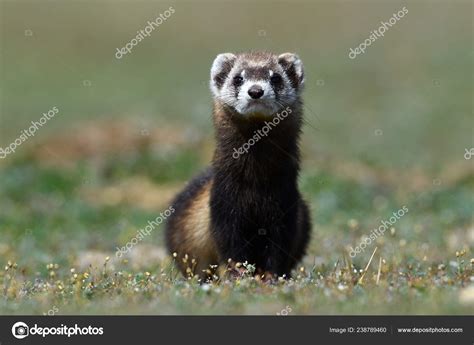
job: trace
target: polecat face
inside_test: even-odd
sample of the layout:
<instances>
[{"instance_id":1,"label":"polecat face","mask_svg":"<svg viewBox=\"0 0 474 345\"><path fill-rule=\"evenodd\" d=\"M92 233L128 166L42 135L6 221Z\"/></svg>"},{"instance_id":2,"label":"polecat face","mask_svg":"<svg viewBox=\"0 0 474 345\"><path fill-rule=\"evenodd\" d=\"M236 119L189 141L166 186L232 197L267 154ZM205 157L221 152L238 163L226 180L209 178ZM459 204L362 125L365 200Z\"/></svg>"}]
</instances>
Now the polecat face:
<instances>
[{"instance_id":1,"label":"polecat face","mask_svg":"<svg viewBox=\"0 0 474 345\"><path fill-rule=\"evenodd\" d=\"M245 53L236 55L231 53L225 53L217 56L212 65L210 86L214 97L224 104L230 107L243 116L249 117L256 115L270 116L282 109L292 105L297 101L304 82L303 64L297 55L290 53L282 54L278 56L270 53Z\"/></svg>"}]
</instances>

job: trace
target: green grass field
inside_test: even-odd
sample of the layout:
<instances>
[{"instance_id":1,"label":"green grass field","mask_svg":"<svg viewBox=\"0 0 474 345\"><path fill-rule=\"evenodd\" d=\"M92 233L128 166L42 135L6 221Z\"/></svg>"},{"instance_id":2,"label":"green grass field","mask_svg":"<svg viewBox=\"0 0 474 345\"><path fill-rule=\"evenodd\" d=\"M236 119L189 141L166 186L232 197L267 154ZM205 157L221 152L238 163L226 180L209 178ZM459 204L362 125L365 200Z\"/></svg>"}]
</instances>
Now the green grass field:
<instances>
[{"instance_id":1,"label":"green grass field","mask_svg":"<svg viewBox=\"0 0 474 345\"><path fill-rule=\"evenodd\" d=\"M473 84L472 2L435 3L309 2L272 4L272 16L268 16L268 0L258 4L167 2L53 1L45 3L0 0L0 148L5 148L54 105L60 112L0 163L0 314L9 314L377 314L472 314L474 307L474 221L474 172L471 161L464 158L465 150L474 147ZM295 51L301 56L306 68L305 111L300 187L311 206L313 233L307 255L291 279L268 285L248 274L240 279L217 279L204 285L179 275L164 247L162 225L119 260L115 255L116 248L124 245L150 220L169 207L172 198L190 178L210 163L214 143L210 116L211 100L207 79L213 58L220 52L265 49L278 52ZM172 5L177 12L121 60L114 58L115 49L126 44L145 24ZM410 13L354 60L348 58L349 48L356 47L373 29L405 5ZM349 250L405 205L409 211L361 253L351 259Z\"/></svg>"}]
</instances>

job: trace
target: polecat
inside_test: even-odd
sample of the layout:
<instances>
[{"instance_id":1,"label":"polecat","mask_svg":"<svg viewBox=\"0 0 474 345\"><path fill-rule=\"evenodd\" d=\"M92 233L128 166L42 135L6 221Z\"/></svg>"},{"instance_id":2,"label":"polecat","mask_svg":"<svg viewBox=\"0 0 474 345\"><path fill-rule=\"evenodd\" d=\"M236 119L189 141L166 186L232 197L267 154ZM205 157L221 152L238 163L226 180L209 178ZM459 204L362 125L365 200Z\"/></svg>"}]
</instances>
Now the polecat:
<instances>
[{"instance_id":1,"label":"polecat","mask_svg":"<svg viewBox=\"0 0 474 345\"><path fill-rule=\"evenodd\" d=\"M231 261L255 265L257 273L289 276L292 269L303 256L309 240L311 227L308 207L301 197L297 185L300 152L298 144L302 125L302 103L300 96L304 81L303 65L299 57L291 53L276 55L264 51L238 54L227 53L216 56L211 69L210 87L214 98L213 118L217 143L211 166L203 173L191 181L175 200L173 205L176 210L168 220L166 230L166 240L169 251L173 253L182 272L186 275L206 276L210 268Z\"/></svg>"}]
</instances>

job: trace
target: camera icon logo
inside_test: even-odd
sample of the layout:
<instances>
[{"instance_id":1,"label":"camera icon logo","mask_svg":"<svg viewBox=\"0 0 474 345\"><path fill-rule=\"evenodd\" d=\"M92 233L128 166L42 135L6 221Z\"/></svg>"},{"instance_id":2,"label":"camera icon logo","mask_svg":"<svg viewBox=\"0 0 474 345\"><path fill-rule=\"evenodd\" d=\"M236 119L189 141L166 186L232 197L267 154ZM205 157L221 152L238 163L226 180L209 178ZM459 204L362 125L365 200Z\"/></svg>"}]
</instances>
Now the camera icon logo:
<instances>
[{"instance_id":1,"label":"camera icon logo","mask_svg":"<svg viewBox=\"0 0 474 345\"><path fill-rule=\"evenodd\" d=\"M12 327L12 333L14 337L18 339L22 339L28 336L29 334L29 327L23 322L16 322Z\"/></svg>"}]
</instances>

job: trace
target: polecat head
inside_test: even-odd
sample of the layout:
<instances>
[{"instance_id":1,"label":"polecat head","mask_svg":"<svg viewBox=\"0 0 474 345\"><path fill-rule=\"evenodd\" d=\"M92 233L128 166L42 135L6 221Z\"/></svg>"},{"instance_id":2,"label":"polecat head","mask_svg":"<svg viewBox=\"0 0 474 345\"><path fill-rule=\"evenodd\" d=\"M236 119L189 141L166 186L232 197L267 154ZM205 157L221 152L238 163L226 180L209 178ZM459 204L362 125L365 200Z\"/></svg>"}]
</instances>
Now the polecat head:
<instances>
[{"instance_id":1,"label":"polecat head","mask_svg":"<svg viewBox=\"0 0 474 345\"><path fill-rule=\"evenodd\" d=\"M210 84L213 95L222 105L229 107L239 114L245 117L251 117L255 115L271 116L286 107L290 107L299 100L299 95L303 85L304 77L302 62L296 54L285 53L278 56L270 53L259 52L255 53L234 54L230 53L219 54L215 59L212 66Z\"/></svg>"}]
</instances>

